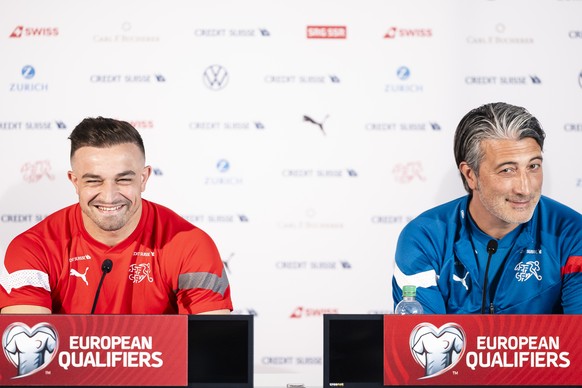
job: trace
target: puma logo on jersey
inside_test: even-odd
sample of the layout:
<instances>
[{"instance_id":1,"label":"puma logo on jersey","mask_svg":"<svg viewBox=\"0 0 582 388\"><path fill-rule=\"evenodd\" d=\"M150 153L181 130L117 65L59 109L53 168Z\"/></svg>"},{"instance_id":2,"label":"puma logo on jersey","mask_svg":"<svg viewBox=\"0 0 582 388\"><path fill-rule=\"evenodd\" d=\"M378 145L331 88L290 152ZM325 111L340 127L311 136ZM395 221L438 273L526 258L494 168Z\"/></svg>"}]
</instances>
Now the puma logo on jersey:
<instances>
[{"instance_id":1,"label":"puma logo on jersey","mask_svg":"<svg viewBox=\"0 0 582 388\"><path fill-rule=\"evenodd\" d=\"M466 289L468 292L468 287L466 281L469 274L469 272L467 272L463 278L458 277L457 275L453 274L453 280L456 281L460 282Z\"/></svg>"},{"instance_id":2,"label":"puma logo on jersey","mask_svg":"<svg viewBox=\"0 0 582 388\"><path fill-rule=\"evenodd\" d=\"M75 276L81 278L85 283L88 287L88 282L86 278L86 275L88 271L89 267L86 267L85 272L82 274L78 272L78 271L74 269L70 269L70 274L71 276Z\"/></svg>"}]
</instances>

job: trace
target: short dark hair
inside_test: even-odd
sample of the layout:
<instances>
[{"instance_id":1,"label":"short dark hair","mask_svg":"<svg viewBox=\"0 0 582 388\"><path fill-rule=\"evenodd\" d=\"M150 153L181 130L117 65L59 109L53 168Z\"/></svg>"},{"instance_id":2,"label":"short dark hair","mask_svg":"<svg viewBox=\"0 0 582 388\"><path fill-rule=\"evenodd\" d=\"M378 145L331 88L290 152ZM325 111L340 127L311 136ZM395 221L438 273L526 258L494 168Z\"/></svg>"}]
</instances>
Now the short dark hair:
<instances>
[{"instance_id":1,"label":"short dark hair","mask_svg":"<svg viewBox=\"0 0 582 388\"><path fill-rule=\"evenodd\" d=\"M524 108L505 103L500 102L483 105L468 112L461 120L457 127L454 137L454 154L457 167L464 161L478 174L480 164L484 156L480 143L484 140L499 140L503 139L520 140L527 138L533 138L543 151L545 133L537 119ZM462 173L461 175L466 192L471 193L471 189Z\"/></svg>"},{"instance_id":2,"label":"short dark hair","mask_svg":"<svg viewBox=\"0 0 582 388\"><path fill-rule=\"evenodd\" d=\"M137 145L145 158L145 149L141 135L132 125L127 122L109 118L97 117L95 118L86 118L74 128L69 137L71 141L71 148L70 157L72 158L74 154L79 148L87 146L92 147L103 148L110 147L114 145L130 143Z\"/></svg>"}]
</instances>

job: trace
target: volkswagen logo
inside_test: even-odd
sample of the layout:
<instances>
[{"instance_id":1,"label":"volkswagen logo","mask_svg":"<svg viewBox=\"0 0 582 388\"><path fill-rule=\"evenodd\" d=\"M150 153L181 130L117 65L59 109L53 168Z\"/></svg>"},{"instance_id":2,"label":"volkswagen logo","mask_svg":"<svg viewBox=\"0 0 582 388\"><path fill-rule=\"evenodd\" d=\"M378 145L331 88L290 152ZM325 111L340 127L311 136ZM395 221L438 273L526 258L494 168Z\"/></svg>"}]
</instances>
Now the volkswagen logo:
<instances>
[{"instance_id":1,"label":"volkswagen logo","mask_svg":"<svg viewBox=\"0 0 582 388\"><path fill-rule=\"evenodd\" d=\"M214 90L220 90L224 88L228 83L229 77L227 70L223 67L219 65L211 65L204 70L203 77L203 82L209 89Z\"/></svg>"}]
</instances>

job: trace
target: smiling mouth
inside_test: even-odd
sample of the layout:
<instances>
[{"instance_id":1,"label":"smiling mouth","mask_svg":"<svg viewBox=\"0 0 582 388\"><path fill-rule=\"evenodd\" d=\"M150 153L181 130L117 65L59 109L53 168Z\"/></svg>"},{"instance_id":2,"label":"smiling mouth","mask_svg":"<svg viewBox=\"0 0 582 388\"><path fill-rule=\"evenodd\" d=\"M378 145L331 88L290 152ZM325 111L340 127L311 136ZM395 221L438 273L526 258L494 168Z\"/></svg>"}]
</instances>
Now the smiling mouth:
<instances>
[{"instance_id":1,"label":"smiling mouth","mask_svg":"<svg viewBox=\"0 0 582 388\"><path fill-rule=\"evenodd\" d=\"M524 200L525 199L513 200L509 199L508 201L510 205L511 205L516 208L524 208L529 207L532 201L532 199L528 199Z\"/></svg>"},{"instance_id":2,"label":"smiling mouth","mask_svg":"<svg viewBox=\"0 0 582 388\"><path fill-rule=\"evenodd\" d=\"M119 205L115 206L96 206L100 211L107 212L114 212L119 210L124 206L122 205Z\"/></svg>"}]
</instances>

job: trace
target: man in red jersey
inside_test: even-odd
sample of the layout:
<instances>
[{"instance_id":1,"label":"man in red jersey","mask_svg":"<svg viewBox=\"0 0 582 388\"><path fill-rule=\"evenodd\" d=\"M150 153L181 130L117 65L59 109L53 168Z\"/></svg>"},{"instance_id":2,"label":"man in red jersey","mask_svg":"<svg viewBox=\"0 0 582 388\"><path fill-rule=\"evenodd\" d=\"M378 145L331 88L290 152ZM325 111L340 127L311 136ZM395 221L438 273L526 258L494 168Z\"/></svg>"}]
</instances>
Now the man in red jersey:
<instances>
[{"instance_id":1,"label":"man in red jersey","mask_svg":"<svg viewBox=\"0 0 582 388\"><path fill-rule=\"evenodd\" d=\"M71 133L71 171L67 172L79 198L79 203L58 211L15 238L8 247L4 262L7 271L0 275L0 307L2 313L40 313L85 314L93 312L100 314L170 314L229 313L232 309L229 283L216 246L207 234L167 208L141 198L151 172L151 166L146 166L143 141L137 130L127 122L100 117L84 119ZM111 270L106 269L107 263L111 263Z\"/></svg>"}]
</instances>

